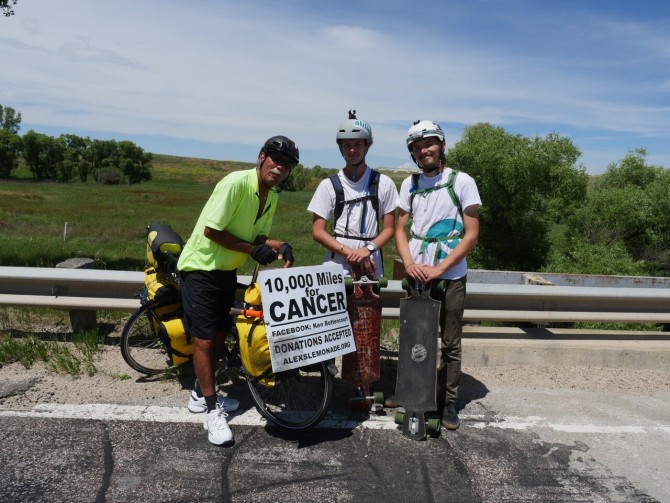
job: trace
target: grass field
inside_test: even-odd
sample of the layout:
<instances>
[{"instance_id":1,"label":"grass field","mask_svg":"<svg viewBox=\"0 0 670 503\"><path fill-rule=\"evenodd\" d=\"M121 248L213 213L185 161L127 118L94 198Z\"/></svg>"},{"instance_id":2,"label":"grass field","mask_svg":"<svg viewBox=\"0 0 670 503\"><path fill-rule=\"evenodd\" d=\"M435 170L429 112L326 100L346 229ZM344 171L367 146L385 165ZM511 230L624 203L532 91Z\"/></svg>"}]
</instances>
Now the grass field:
<instances>
[{"instance_id":1,"label":"grass field","mask_svg":"<svg viewBox=\"0 0 670 503\"><path fill-rule=\"evenodd\" d=\"M135 185L108 186L91 183L34 183L27 172L18 172L15 181L0 181L0 239L3 245L0 249L0 264L7 266L28 266L51 267L68 258L77 257L94 258L97 268L115 270L142 270L145 263L144 230L149 223L168 223L187 240L203 206L217 182L231 170L251 168L254 164L163 156L157 155L154 160L153 181ZM282 192L273 227L272 236L290 242L295 251L297 265L312 265L321 263L324 250L311 239L311 215L306 210L312 191ZM391 262L397 255L393 246L385 248L388 276L392 270ZM247 270L241 270L240 274L248 274L253 264L249 263Z\"/></svg>"}]
</instances>

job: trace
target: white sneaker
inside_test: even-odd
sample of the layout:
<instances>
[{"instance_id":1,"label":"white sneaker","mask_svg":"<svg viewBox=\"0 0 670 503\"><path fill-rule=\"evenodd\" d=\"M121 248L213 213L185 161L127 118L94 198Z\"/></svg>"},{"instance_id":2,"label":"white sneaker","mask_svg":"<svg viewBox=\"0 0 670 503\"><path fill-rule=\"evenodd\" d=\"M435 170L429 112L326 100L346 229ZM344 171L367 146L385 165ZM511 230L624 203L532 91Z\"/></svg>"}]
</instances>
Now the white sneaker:
<instances>
[{"instance_id":1,"label":"white sneaker","mask_svg":"<svg viewBox=\"0 0 670 503\"><path fill-rule=\"evenodd\" d=\"M209 412L206 414L206 418L203 424L204 429L208 431L208 438L209 442L215 445L222 445L230 443L233 441L233 434L226 420L227 414L221 406L217 403L217 409Z\"/></svg>"},{"instance_id":2,"label":"white sneaker","mask_svg":"<svg viewBox=\"0 0 670 503\"><path fill-rule=\"evenodd\" d=\"M192 389L188 405L188 410L192 413L202 413L207 411L207 405L204 397L198 397L196 392ZM226 413L236 411L239 406L239 401L228 397L224 397L218 394L217 395L217 402L223 406Z\"/></svg>"}]
</instances>

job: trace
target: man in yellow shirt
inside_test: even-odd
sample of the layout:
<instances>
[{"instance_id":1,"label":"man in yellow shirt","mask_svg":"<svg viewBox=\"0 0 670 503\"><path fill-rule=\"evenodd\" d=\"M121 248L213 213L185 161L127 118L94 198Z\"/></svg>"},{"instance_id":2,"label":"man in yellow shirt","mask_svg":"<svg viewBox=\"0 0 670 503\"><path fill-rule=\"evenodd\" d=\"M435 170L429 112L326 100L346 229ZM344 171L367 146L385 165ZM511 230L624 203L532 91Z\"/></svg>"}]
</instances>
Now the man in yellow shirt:
<instances>
[{"instance_id":1,"label":"man in yellow shirt","mask_svg":"<svg viewBox=\"0 0 670 503\"><path fill-rule=\"evenodd\" d=\"M292 247L288 243L268 238L278 201L278 193L299 160L299 151L294 142L285 136L274 136L266 141L260 151L255 168L231 173L219 182L202 210L193 232L179 258L178 267L181 277L181 287L185 325L189 333L195 337L194 366L199 387L192 391L188 407L191 412L207 412L204 424L210 442L216 445L231 444L234 438L226 420L227 412L237 409L238 401L216 394L214 372L226 335L232 327L230 309L233 305L237 286L237 269L247 261L249 255L263 266L277 259L285 260L285 267L290 267L294 259Z\"/></svg>"}]
</instances>

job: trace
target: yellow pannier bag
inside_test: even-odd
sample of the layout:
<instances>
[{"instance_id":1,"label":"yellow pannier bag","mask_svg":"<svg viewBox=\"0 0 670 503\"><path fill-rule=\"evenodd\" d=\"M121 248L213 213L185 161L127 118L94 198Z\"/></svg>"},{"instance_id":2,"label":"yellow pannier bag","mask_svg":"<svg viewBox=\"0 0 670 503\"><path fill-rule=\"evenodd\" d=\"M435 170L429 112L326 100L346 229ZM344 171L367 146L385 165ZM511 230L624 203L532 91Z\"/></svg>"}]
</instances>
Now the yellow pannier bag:
<instances>
[{"instance_id":1,"label":"yellow pannier bag","mask_svg":"<svg viewBox=\"0 0 670 503\"><path fill-rule=\"evenodd\" d=\"M158 334L165 344L169 355L174 365L179 366L190 361L194 351L194 347L193 338L186 333L182 318L175 318L170 320L160 321L158 325Z\"/></svg>"},{"instance_id":2,"label":"yellow pannier bag","mask_svg":"<svg viewBox=\"0 0 670 503\"><path fill-rule=\"evenodd\" d=\"M272 371L271 358L265 325L263 319L239 315L236 320L236 327L238 334L241 359L247 374L267 386L275 386L275 377ZM246 309L262 310L260 303L261 299L260 285L256 283L247 288L244 298Z\"/></svg>"},{"instance_id":3,"label":"yellow pannier bag","mask_svg":"<svg viewBox=\"0 0 670 503\"><path fill-rule=\"evenodd\" d=\"M145 271L145 278L146 296L147 300L151 302L156 301L162 304L168 302L173 302L177 303L181 301L179 287L176 279L174 275L157 270L153 268L147 268Z\"/></svg>"}]
</instances>

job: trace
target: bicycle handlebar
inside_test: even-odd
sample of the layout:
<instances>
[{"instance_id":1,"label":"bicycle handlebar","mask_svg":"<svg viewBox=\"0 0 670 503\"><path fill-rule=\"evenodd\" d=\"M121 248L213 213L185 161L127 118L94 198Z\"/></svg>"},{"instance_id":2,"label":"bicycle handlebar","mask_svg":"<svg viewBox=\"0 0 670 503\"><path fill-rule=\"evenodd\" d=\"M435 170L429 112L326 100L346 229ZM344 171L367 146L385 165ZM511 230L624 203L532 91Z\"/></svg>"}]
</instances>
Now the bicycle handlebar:
<instances>
[{"instance_id":1,"label":"bicycle handlebar","mask_svg":"<svg viewBox=\"0 0 670 503\"><path fill-rule=\"evenodd\" d=\"M247 309L231 308L230 315L239 315L251 318L263 318L263 311L258 310L254 309Z\"/></svg>"}]
</instances>

